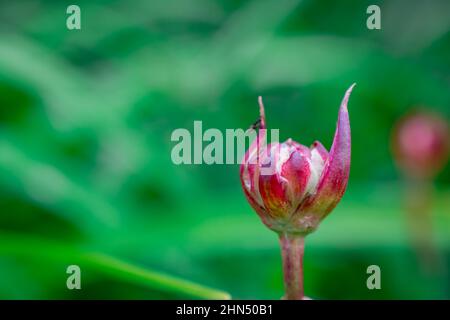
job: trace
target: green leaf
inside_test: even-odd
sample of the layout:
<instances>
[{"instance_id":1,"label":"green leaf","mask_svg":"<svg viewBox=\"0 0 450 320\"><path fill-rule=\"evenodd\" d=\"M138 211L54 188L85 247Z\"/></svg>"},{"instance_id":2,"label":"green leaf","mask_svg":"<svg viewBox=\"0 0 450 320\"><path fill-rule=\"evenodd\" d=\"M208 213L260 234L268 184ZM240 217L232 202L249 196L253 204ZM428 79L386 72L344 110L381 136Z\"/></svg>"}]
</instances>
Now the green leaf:
<instances>
[{"instance_id":1,"label":"green leaf","mask_svg":"<svg viewBox=\"0 0 450 320\"><path fill-rule=\"evenodd\" d=\"M155 290L187 297L201 299L214 299L223 300L232 298L228 293L207 287L196 283L132 264L111 256L93 251L50 242L42 239L12 235L2 235L0 238L0 255L7 256L43 259L47 263L53 261L66 261L64 260L78 261L99 272L108 275L112 278L148 287Z\"/></svg>"}]
</instances>

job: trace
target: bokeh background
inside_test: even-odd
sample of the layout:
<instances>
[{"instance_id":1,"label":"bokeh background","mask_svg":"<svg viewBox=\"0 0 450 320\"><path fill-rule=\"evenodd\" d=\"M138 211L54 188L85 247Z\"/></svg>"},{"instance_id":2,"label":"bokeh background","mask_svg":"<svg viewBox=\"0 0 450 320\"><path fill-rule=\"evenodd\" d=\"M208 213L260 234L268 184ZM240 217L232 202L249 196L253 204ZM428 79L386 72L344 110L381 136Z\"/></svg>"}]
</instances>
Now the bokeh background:
<instances>
[{"instance_id":1,"label":"bokeh background","mask_svg":"<svg viewBox=\"0 0 450 320\"><path fill-rule=\"evenodd\" d=\"M203 128L248 128L258 117L257 95L263 95L269 128L280 128L280 139L290 138L307 145L319 139L327 148L331 146L339 103L350 84L357 83L349 104L353 140L351 174L347 193L336 209L306 241L305 266L306 294L315 299L450 299L449 261L450 257L450 172L447 166L433 182L433 240L440 258L434 272L425 272L417 258L405 220L404 190L406 185L393 162L390 149L391 129L400 117L417 106L449 116L450 96L450 3L446 1L246 1L234 0L132 1L80 0L82 30L66 29L66 9L73 1L0 1L0 299L125 299L222 298L279 299L283 294L281 262L277 236L265 228L242 195L238 165L174 165L171 160L171 132L177 128L193 129L193 120L203 120ZM66 267L73 264L81 266L82 290L66 289ZM380 5L382 30L366 29L366 8L372 4ZM381 290L366 289L367 268L372 263L381 267Z\"/></svg>"}]
</instances>

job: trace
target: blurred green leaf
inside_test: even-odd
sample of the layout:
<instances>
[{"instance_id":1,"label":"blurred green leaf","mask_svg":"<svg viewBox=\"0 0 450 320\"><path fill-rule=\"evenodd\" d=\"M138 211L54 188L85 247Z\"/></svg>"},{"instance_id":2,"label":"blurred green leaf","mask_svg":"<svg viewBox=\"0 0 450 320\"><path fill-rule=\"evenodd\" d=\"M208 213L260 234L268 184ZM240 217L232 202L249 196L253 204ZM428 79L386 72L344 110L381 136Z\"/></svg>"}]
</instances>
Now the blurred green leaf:
<instances>
[{"instance_id":1,"label":"blurred green leaf","mask_svg":"<svg viewBox=\"0 0 450 320\"><path fill-rule=\"evenodd\" d=\"M98 269L99 272L106 274L113 278L117 278L132 283L148 287L154 290L158 290L189 297L205 299L229 299L230 297L227 293L206 287L193 282L181 279L148 269L143 268L104 254L86 251L79 248L49 242L45 240L7 235L0 235L0 252L3 256L21 256L28 257L32 256L40 259L61 261L78 261L90 268Z\"/></svg>"}]
</instances>

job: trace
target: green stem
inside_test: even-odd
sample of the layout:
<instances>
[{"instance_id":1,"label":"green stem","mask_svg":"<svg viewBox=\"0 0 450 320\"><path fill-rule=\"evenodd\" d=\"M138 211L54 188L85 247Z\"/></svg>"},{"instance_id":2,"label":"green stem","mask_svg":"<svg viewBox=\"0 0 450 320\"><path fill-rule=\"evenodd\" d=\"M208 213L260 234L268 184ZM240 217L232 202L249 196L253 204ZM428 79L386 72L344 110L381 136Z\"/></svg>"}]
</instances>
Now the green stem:
<instances>
[{"instance_id":1,"label":"green stem","mask_svg":"<svg viewBox=\"0 0 450 320\"><path fill-rule=\"evenodd\" d=\"M300 300L304 299L303 265L304 247L304 237L300 235L284 234L280 234L280 242L282 254L283 268L285 292L283 299L290 300Z\"/></svg>"},{"instance_id":2,"label":"green stem","mask_svg":"<svg viewBox=\"0 0 450 320\"><path fill-rule=\"evenodd\" d=\"M425 272L434 273L438 267L439 263L439 255L433 243L432 212L432 198L433 190L432 181L426 178L419 178L409 177L406 186L406 212L412 239L415 248L421 265Z\"/></svg>"}]
</instances>

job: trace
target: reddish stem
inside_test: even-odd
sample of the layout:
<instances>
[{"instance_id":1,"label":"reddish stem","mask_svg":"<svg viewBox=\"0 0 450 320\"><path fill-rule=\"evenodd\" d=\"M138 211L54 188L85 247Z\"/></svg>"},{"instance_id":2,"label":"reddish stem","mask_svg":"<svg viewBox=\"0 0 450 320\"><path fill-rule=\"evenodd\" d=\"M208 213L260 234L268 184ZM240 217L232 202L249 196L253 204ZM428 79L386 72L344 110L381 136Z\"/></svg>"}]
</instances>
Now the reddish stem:
<instances>
[{"instance_id":1,"label":"reddish stem","mask_svg":"<svg viewBox=\"0 0 450 320\"><path fill-rule=\"evenodd\" d=\"M304 244L304 237L299 235L285 234L280 234L280 242L282 254L283 268L284 277L285 295L282 299L291 300L300 300L304 299L303 274L303 266Z\"/></svg>"}]
</instances>

